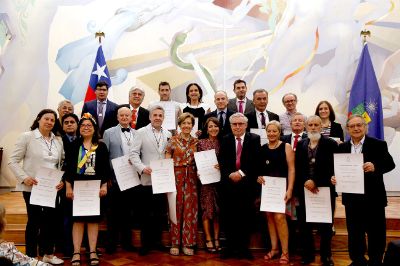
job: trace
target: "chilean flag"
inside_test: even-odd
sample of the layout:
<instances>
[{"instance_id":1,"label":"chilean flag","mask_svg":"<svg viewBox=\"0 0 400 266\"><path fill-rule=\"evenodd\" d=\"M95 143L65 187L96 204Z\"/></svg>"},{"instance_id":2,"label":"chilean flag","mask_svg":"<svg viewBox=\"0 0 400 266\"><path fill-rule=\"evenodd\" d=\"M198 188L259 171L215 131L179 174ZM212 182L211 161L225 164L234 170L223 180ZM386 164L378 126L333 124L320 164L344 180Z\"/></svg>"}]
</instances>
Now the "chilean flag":
<instances>
[{"instance_id":1,"label":"chilean flag","mask_svg":"<svg viewBox=\"0 0 400 266\"><path fill-rule=\"evenodd\" d=\"M110 77L104 56L102 48L101 44L97 50L97 54L96 57L90 78L89 82L84 101L85 102L91 101L96 99L95 91L96 87L96 84L100 81L106 81L110 88L111 86L111 81Z\"/></svg>"}]
</instances>

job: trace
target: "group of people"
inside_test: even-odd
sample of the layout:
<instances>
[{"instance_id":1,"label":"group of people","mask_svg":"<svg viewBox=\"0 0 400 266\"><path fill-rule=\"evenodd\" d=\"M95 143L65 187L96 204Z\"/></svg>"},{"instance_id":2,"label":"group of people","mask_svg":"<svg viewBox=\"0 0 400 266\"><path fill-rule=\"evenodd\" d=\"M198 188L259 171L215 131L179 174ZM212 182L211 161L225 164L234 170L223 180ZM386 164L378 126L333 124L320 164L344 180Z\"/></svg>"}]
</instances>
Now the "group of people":
<instances>
[{"instance_id":1,"label":"group of people","mask_svg":"<svg viewBox=\"0 0 400 266\"><path fill-rule=\"evenodd\" d=\"M246 98L247 86L245 80L237 80L232 87L236 97L229 100L226 91L217 91L214 96L215 111L202 102L203 92L199 84L191 83L186 88L187 103L183 106L170 98L171 88L168 82L161 82L158 89L160 101L152 102L148 109L141 107L146 92L134 86L129 92L129 104L118 105L107 99L109 85L101 80L96 87L96 100L84 104L80 120L74 113L73 106L68 100L59 103L58 114L50 109L44 109L38 115L29 131L20 135L8 164L17 178L17 189L23 191L28 217L26 232L26 254L31 257L38 257L38 244L45 263L59 264L64 262L54 255L55 236L57 232L57 225L52 218L61 212L64 235L63 243L66 253L70 252L72 265L80 265L81 247L86 225L90 265L98 265L97 241L99 221L105 216L107 220L107 252L114 253L119 242L124 250L133 250L131 237L132 215L136 216L141 234L140 255L146 255L150 250L161 247L161 235L167 215L167 194L152 194L152 175L151 162L172 157L174 167L176 190L176 221L170 220L171 255L193 255L197 240L198 216L201 220L206 240L206 250L212 253L221 252L221 258L253 259L249 246L255 215L259 209L261 189L266 182L265 176L286 178L287 189L284 197L286 213L266 213L271 248L263 258L267 261L278 259L281 264L289 264L289 243L297 241L294 237L298 226L302 243L302 264L310 264L315 258L313 227L317 226L321 236L320 254L323 265L333 265L331 246L333 222L316 224L306 222L304 188L317 194L320 187L329 187L333 214L335 207L334 153L362 153L364 157L364 170L365 194L343 193L343 203L346 207L349 253L353 265L367 265L365 235L368 234L368 265L381 265L386 240L385 219L386 194L383 181L383 174L392 170L395 165L385 142L367 136L367 125L362 116L354 115L348 118L345 126L351 138L345 142L342 126L335 122L335 114L330 102L322 101L317 105L315 114L308 117L297 111L297 96L290 92L281 98L286 110L281 116L268 110L268 92L263 89L254 90L252 100ZM61 192L55 208L30 205L31 188L39 182L35 176L41 167L62 169L66 172L56 188ZM72 216L72 202L74 198L74 184L75 180L100 180L99 197L103 198L101 216ZM200 184L194 153L214 149L219 163L213 167L221 171L221 181L217 183ZM126 155L139 174L141 185L124 190L120 189L110 160ZM167 115L173 115L177 125L176 129L166 130L162 126ZM223 248L220 242L220 224L225 233L226 241ZM166 111L167 104L175 109ZM263 136L259 131L265 131L267 140Z\"/></svg>"}]
</instances>

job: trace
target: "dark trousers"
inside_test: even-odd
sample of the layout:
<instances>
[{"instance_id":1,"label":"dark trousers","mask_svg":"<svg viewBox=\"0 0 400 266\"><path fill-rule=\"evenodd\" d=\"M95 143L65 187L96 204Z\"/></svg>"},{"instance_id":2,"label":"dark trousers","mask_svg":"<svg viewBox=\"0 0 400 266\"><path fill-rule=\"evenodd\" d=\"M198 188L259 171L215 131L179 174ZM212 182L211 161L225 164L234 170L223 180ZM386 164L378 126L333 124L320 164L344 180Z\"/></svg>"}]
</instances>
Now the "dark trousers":
<instances>
[{"instance_id":1,"label":"dark trousers","mask_svg":"<svg viewBox=\"0 0 400 266\"><path fill-rule=\"evenodd\" d=\"M137 200L138 187L134 187L123 191L121 191L116 183L114 183L109 192L107 202L108 200L107 223L108 239L108 243L107 248L111 250L115 250L117 245L120 239L121 247L130 247L132 244L132 219L134 211L134 207L138 204L141 204Z\"/></svg>"},{"instance_id":2,"label":"dark trousers","mask_svg":"<svg viewBox=\"0 0 400 266\"><path fill-rule=\"evenodd\" d=\"M33 257L37 257L38 255L37 249L39 244L41 249L44 253L49 255L54 253L54 247L56 232L54 227L56 214L56 208L44 207L30 204L30 198L31 192L23 192L23 195L27 210L28 221L27 222L25 234L26 251L26 255Z\"/></svg>"},{"instance_id":3,"label":"dark trousers","mask_svg":"<svg viewBox=\"0 0 400 266\"><path fill-rule=\"evenodd\" d=\"M368 234L368 251L369 261L368 265L382 265L382 261L386 244L386 231L385 206L374 206L370 204L346 204L345 207L347 229L348 231L348 242L350 259L355 263L362 265L365 261L364 255L367 249L366 246L366 239L365 234Z\"/></svg>"},{"instance_id":4,"label":"dark trousers","mask_svg":"<svg viewBox=\"0 0 400 266\"><path fill-rule=\"evenodd\" d=\"M161 241L162 231L165 226L167 222L166 209L167 203L166 194L152 194L152 186L139 186L139 197L138 202L140 218L141 240L142 247L146 249L150 249L156 245L161 245Z\"/></svg>"},{"instance_id":5,"label":"dark trousers","mask_svg":"<svg viewBox=\"0 0 400 266\"><path fill-rule=\"evenodd\" d=\"M332 232L332 223L310 223L306 222L306 215L305 208L304 195L300 201L300 205L297 209L298 213L298 219L300 234L300 238L302 249L302 254L301 254L303 258L309 258L315 256L315 249L313 235L313 228L319 229L320 237L320 254L321 258L328 258L332 256L331 246ZM334 216L335 204L336 196L331 192L331 200L332 220Z\"/></svg>"}]
</instances>

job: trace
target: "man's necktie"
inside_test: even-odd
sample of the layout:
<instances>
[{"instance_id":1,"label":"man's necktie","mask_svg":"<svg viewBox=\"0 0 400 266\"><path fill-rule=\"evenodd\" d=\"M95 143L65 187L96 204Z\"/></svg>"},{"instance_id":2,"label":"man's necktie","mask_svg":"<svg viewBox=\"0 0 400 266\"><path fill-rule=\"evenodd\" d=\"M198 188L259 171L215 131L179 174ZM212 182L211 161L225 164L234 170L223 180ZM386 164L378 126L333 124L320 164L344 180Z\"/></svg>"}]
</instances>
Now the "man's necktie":
<instances>
[{"instance_id":1,"label":"man's necktie","mask_svg":"<svg viewBox=\"0 0 400 266\"><path fill-rule=\"evenodd\" d=\"M121 131L124 132L130 132L130 128L121 128Z\"/></svg>"},{"instance_id":2,"label":"man's necktie","mask_svg":"<svg viewBox=\"0 0 400 266\"><path fill-rule=\"evenodd\" d=\"M219 119L220 127L223 128L224 124L224 120L223 115L225 112L224 111L220 111L219 114Z\"/></svg>"},{"instance_id":3,"label":"man's necktie","mask_svg":"<svg viewBox=\"0 0 400 266\"><path fill-rule=\"evenodd\" d=\"M297 134L296 134L294 138L293 149L295 152L298 142L298 140L300 136Z\"/></svg>"},{"instance_id":4,"label":"man's necktie","mask_svg":"<svg viewBox=\"0 0 400 266\"><path fill-rule=\"evenodd\" d=\"M261 117L261 122L262 128L265 128L266 124L265 115L264 113L260 113Z\"/></svg>"},{"instance_id":5,"label":"man's necktie","mask_svg":"<svg viewBox=\"0 0 400 266\"><path fill-rule=\"evenodd\" d=\"M243 113L244 109L243 111L243 105L244 101L240 100L239 101L239 112L242 113Z\"/></svg>"},{"instance_id":6,"label":"man's necktie","mask_svg":"<svg viewBox=\"0 0 400 266\"><path fill-rule=\"evenodd\" d=\"M131 128L134 129L136 128L136 124L137 114L136 116L137 110L135 109L132 110L132 115Z\"/></svg>"},{"instance_id":7,"label":"man's necktie","mask_svg":"<svg viewBox=\"0 0 400 266\"><path fill-rule=\"evenodd\" d=\"M237 145L236 156L236 169L239 170L241 165L240 163L242 148L241 138L237 137L236 140L238 141Z\"/></svg>"},{"instance_id":8,"label":"man's necktie","mask_svg":"<svg viewBox=\"0 0 400 266\"><path fill-rule=\"evenodd\" d=\"M103 128L102 127L103 121L104 121L103 110L105 102L98 102L98 119L99 129Z\"/></svg>"}]
</instances>

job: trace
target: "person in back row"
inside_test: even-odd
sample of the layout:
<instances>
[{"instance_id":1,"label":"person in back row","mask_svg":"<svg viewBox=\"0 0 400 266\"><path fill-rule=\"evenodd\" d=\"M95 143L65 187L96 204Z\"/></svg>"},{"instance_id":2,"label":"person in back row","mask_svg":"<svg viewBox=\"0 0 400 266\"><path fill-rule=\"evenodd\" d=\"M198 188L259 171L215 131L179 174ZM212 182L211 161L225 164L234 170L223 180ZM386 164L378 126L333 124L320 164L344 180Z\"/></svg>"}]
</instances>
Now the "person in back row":
<instances>
[{"instance_id":1,"label":"person in back row","mask_svg":"<svg viewBox=\"0 0 400 266\"><path fill-rule=\"evenodd\" d=\"M228 110L229 110L234 113L239 112L243 114L245 114L254 111L254 106L252 100L251 100L246 97L247 89L246 81L238 79L233 84L234 88L233 90L236 96L235 98L229 100L228 106Z\"/></svg>"}]
</instances>

